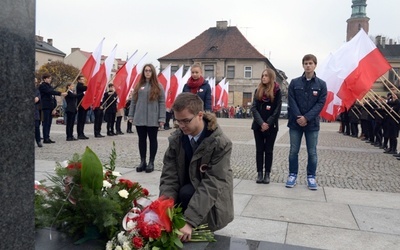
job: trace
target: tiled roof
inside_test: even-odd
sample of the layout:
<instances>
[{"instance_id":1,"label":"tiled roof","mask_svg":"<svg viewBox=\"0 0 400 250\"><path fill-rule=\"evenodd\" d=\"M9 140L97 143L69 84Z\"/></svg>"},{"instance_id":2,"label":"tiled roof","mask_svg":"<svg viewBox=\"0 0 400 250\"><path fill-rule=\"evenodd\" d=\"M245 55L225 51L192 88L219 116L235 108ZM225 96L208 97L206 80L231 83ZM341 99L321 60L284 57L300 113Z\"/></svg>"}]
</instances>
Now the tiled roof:
<instances>
[{"instance_id":1,"label":"tiled roof","mask_svg":"<svg viewBox=\"0 0 400 250\"><path fill-rule=\"evenodd\" d=\"M400 44L394 44L390 45L385 45L384 47L381 45L377 45L378 48L384 56L386 58L400 58Z\"/></svg>"},{"instance_id":2,"label":"tiled roof","mask_svg":"<svg viewBox=\"0 0 400 250\"><path fill-rule=\"evenodd\" d=\"M35 49L38 50L42 50L42 51L51 53L59 55L63 57L67 56L66 55L66 54L54 47L46 42L42 41L36 41Z\"/></svg>"},{"instance_id":3,"label":"tiled roof","mask_svg":"<svg viewBox=\"0 0 400 250\"><path fill-rule=\"evenodd\" d=\"M215 59L219 58L224 59L258 59L267 60L267 58L257 51L247 40L242 34L237 27L232 26L225 29L222 29L214 27L208 29L195 38L176 50L158 59L161 60L194 59Z\"/></svg>"}]
</instances>

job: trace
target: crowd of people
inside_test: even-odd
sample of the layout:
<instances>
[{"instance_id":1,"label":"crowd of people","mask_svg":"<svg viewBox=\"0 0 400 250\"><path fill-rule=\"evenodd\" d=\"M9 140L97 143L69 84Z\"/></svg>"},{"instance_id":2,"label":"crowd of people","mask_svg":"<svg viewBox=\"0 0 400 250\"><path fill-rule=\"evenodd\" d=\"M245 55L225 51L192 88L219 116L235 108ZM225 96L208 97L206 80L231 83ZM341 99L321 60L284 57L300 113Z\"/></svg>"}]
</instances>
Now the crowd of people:
<instances>
[{"instance_id":1,"label":"crowd of people","mask_svg":"<svg viewBox=\"0 0 400 250\"><path fill-rule=\"evenodd\" d=\"M386 96L380 96L375 93L371 92L362 100L354 103L349 109L345 109L340 115L340 120L341 124L339 132L345 135L360 139L376 147L383 149L383 153L395 156L397 160L400 160L400 155L398 152L398 141L400 118L400 93L396 88L392 88Z\"/></svg>"},{"instance_id":2,"label":"crowd of people","mask_svg":"<svg viewBox=\"0 0 400 250\"><path fill-rule=\"evenodd\" d=\"M108 84L99 107L93 108L95 138L101 137L101 126L105 119L107 123L107 137L122 134L121 123L123 116L127 117L127 132L131 133L134 125L138 136L138 147L141 160L135 171L149 173L154 171L154 162L158 147L157 135L159 130L170 129L170 120L173 119L176 129L169 138L169 145L165 152L160 180L160 196L172 197L182 208L187 222L181 230L180 240L185 241L190 240L193 228L207 222L211 230L221 229L233 220L233 174L230 162L232 142L223 132L217 121L217 117L254 118L251 127L254 135L256 152L256 183L269 185L272 167L274 146L279 128L279 120L282 104L282 94L274 71L266 68L260 76L260 81L254 93L251 107L232 107L216 112L211 112L211 90L207 81L203 78L201 66L196 64L191 67L191 76L183 89L183 93L178 95L171 108L166 109L164 89L157 79L155 67L151 64L145 64L142 70L140 80L134 87L123 110L117 110L118 96L112 83ZM305 73L291 81L288 91L288 121L290 143L288 175L285 187L292 188L296 185L299 168L299 154L301 142L304 134L308 158L306 165L308 189L317 190L316 174L318 161L317 146L320 127L320 114L327 96L327 87L325 82L316 76L317 57L308 53L301 61ZM400 157L397 153L397 143L400 102L398 93L376 101L367 99L364 103L355 104L352 108L341 115L342 128L341 133L358 138L358 124L361 123L361 139L374 145L383 148L385 152ZM52 76L44 74L42 83L37 85L35 100L35 136L38 146L42 147L39 125L43 121L43 143L55 143L50 138L51 119L55 106L55 95L64 96L66 101L66 141L88 140L84 132L87 112L80 104L86 90L83 77L79 77L75 88L74 83L69 84L66 92L55 91L50 84ZM73 135L73 127L77 114L77 139ZM149 157L147 162L147 140L149 140ZM383 112L385 104L390 108L390 112Z\"/></svg>"}]
</instances>

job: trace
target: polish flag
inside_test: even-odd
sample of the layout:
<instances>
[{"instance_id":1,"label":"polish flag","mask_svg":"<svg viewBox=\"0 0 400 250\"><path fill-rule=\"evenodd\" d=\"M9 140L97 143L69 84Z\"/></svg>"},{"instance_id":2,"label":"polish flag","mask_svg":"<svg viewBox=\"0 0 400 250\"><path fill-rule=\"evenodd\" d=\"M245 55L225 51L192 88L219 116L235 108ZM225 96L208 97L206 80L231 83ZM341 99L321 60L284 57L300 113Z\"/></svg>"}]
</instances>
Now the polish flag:
<instances>
[{"instance_id":1,"label":"polish flag","mask_svg":"<svg viewBox=\"0 0 400 250\"><path fill-rule=\"evenodd\" d=\"M191 76L191 67L189 67L185 74L178 82L178 86L177 91L175 96L175 100L176 98L179 94L183 92L184 85L186 84L188 80Z\"/></svg>"},{"instance_id":2,"label":"polish flag","mask_svg":"<svg viewBox=\"0 0 400 250\"><path fill-rule=\"evenodd\" d=\"M226 82L224 86L221 104L222 107L226 108L228 107L229 93L229 82L230 81Z\"/></svg>"},{"instance_id":3,"label":"polish flag","mask_svg":"<svg viewBox=\"0 0 400 250\"><path fill-rule=\"evenodd\" d=\"M163 86L164 92L167 93L169 89L170 85L171 75L171 64L169 64L158 76L158 80L161 85ZM165 99L167 99L167 95L165 94Z\"/></svg>"},{"instance_id":4,"label":"polish flag","mask_svg":"<svg viewBox=\"0 0 400 250\"><path fill-rule=\"evenodd\" d=\"M111 79L110 75L113 67L114 61L115 58L117 45L113 48L113 49L109 56L107 57L105 61L101 66L96 78L96 89L94 98L93 103L93 107L95 108L100 106L100 103L102 99L106 88Z\"/></svg>"},{"instance_id":5,"label":"polish flag","mask_svg":"<svg viewBox=\"0 0 400 250\"><path fill-rule=\"evenodd\" d=\"M147 54L147 51L146 53L133 68L131 71L131 72L130 76L128 80L129 82L128 91L126 94L126 98L131 89L134 88L139 81L141 77L141 73L143 68L145 64L144 59Z\"/></svg>"},{"instance_id":6,"label":"polish flag","mask_svg":"<svg viewBox=\"0 0 400 250\"><path fill-rule=\"evenodd\" d=\"M220 109L220 102L219 102L222 91L221 80L221 82L216 85L215 88L215 95L213 99L214 99L214 103L213 110L217 111L218 110ZM224 81L225 77L223 80Z\"/></svg>"},{"instance_id":7,"label":"polish flag","mask_svg":"<svg viewBox=\"0 0 400 250\"><path fill-rule=\"evenodd\" d=\"M219 83L217 86L217 90L216 93L219 92L219 95L216 96L216 107L218 111L222 106L221 104L224 91L225 84L226 78L223 78Z\"/></svg>"},{"instance_id":8,"label":"polish flag","mask_svg":"<svg viewBox=\"0 0 400 250\"><path fill-rule=\"evenodd\" d=\"M126 103L126 98L123 96L127 96L127 88L129 87L129 83L128 76L130 80L130 75L134 66L134 57L137 52L137 49L129 58L125 63L117 72L114 78L113 82L115 90L119 97L118 109L120 109L124 107Z\"/></svg>"},{"instance_id":9,"label":"polish flag","mask_svg":"<svg viewBox=\"0 0 400 250\"><path fill-rule=\"evenodd\" d=\"M176 94L178 90L179 85L179 81L181 81L183 70L183 64L178 70L171 78L170 83L170 87L167 93L164 94L167 96L166 103L166 107L167 109L171 109L173 104L175 100Z\"/></svg>"},{"instance_id":10,"label":"polish flag","mask_svg":"<svg viewBox=\"0 0 400 250\"><path fill-rule=\"evenodd\" d=\"M88 59L85 63L81 70L82 74L86 79L87 85L88 87L82 100L82 104L85 102L85 99L88 99L90 101L86 101L90 103L87 107L83 106L85 109L90 106L92 100L93 100L94 94L94 89L91 83L96 81L92 80L92 79L96 74L99 71L101 62L101 56L103 44L105 38L103 38L95 50Z\"/></svg>"},{"instance_id":11,"label":"polish flag","mask_svg":"<svg viewBox=\"0 0 400 250\"><path fill-rule=\"evenodd\" d=\"M215 79L213 78L207 78L206 80L210 86L211 92L211 103L212 109L214 109L215 103Z\"/></svg>"},{"instance_id":12,"label":"polish flag","mask_svg":"<svg viewBox=\"0 0 400 250\"><path fill-rule=\"evenodd\" d=\"M139 80L141 75L140 72L141 72L144 65L145 64L143 59L148 54L146 53L139 61L139 62L130 69L129 70L130 64L128 68L127 66L127 71L128 73L124 87L122 89L121 94L119 94L119 101L118 108L122 108L126 105L126 101L128 97L131 90L134 86Z\"/></svg>"},{"instance_id":13,"label":"polish flag","mask_svg":"<svg viewBox=\"0 0 400 250\"><path fill-rule=\"evenodd\" d=\"M334 120L341 111L342 106L350 108L355 101L362 98L371 88L376 79L392 68L362 28L349 42L344 44L323 63L321 64L318 76L326 82L328 91L327 99L324 107L320 115L329 120Z\"/></svg>"}]
</instances>

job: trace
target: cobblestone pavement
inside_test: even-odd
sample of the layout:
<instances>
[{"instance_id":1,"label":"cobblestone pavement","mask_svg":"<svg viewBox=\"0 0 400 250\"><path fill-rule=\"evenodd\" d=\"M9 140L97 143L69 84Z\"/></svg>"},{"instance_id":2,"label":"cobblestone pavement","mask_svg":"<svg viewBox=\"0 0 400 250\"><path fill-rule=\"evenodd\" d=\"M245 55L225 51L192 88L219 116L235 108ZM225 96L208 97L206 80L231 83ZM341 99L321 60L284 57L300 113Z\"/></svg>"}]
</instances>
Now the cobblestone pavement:
<instances>
[{"instance_id":1,"label":"cobblestone pavement","mask_svg":"<svg viewBox=\"0 0 400 250\"><path fill-rule=\"evenodd\" d=\"M338 133L339 123L321 123L318 146L318 158L317 181L320 186L387 192L400 192L400 161L391 155L383 154L383 150L377 148L358 139L343 135ZM83 153L86 146L88 146L97 153L102 162L107 162L114 141L117 153L117 167L129 167L134 168L139 162L139 154L137 146L138 140L136 133L100 138L93 138L93 124L86 124L85 133L91 139L69 142L65 141L65 125L56 125L54 121L51 130L51 138L57 142L53 144L46 144L41 148L35 147L35 159L61 161L72 158L73 153ZM255 147L253 133L250 128L252 119L231 119L219 118L219 123L223 130L233 142L233 149L231 163L235 178L252 180L256 179ZM289 135L286 122L283 118L280 122L280 130L275 145L271 181L277 183L285 183L288 172ZM163 154L168 146L168 137L172 130L159 131L158 138L159 145L155 163L156 170L161 170ZM304 140L299 155L299 176L298 181L301 185L305 183L307 156ZM127 124L123 122L123 132ZM103 132L106 124L102 125Z\"/></svg>"}]
</instances>

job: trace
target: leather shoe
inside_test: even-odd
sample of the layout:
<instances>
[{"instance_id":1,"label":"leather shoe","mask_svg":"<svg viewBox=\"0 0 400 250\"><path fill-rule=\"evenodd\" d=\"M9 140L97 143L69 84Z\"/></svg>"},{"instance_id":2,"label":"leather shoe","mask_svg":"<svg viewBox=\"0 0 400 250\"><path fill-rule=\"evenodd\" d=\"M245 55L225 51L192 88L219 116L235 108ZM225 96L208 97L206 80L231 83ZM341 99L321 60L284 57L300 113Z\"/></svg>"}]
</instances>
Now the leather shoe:
<instances>
[{"instance_id":1,"label":"leather shoe","mask_svg":"<svg viewBox=\"0 0 400 250\"><path fill-rule=\"evenodd\" d=\"M147 164L146 164L145 160L142 160L138 167L136 169L137 172L141 172L147 168Z\"/></svg>"},{"instance_id":2,"label":"leather shoe","mask_svg":"<svg viewBox=\"0 0 400 250\"><path fill-rule=\"evenodd\" d=\"M107 132L107 136L113 136L115 135L111 132Z\"/></svg>"},{"instance_id":3,"label":"leather shoe","mask_svg":"<svg viewBox=\"0 0 400 250\"><path fill-rule=\"evenodd\" d=\"M265 173L264 177L262 182L265 184L269 184L270 182L270 173Z\"/></svg>"},{"instance_id":4,"label":"leather shoe","mask_svg":"<svg viewBox=\"0 0 400 250\"><path fill-rule=\"evenodd\" d=\"M117 134L118 135L122 135L125 134L121 131L118 131Z\"/></svg>"},{"instance_id":5,"label":"leather shoe","mask_svg":"<svg viewBox=\"0 0 400 250\"><path fill-rule=\"evenodd\" d=\"M100 134L94 136L97 138L99 138L106 137Z\"/></svg>"},{"instance_id":6,"label":"leather shoe","mask_svg":"<svg viewBox=\"0 0 400 250\"><path fill-rule=\"evenodd\" d=\"M78 140L74 137L70 137L65 140L67 141L73 141Z\"/></svg>"},{"instance_id":7,"label":"leather shoe","mask_svg":"<svg viewBox=\"0 0 400 250\"><path fill-rule=\"evenodd\" d=\"M77 137L79 138L77 139L81 139L86 140L84 139L88 139L90 138L84 135L81 135Z\"/></svg>"},{"instance_id":8,"label":"leather shoe","mask_svg":"<svg viewBox=\"0 0 400 250\"><path fill-rule=\"evenodd\" d=\"M262 176L263 178L263 173L262 172L258 172L258 176L256 180L257 181L255 182L259 184L263 182Z\"/></svg>"},{"instance_id":9,"label":"leather shoe","mask_svg":"<svg viewBox=\"0 0 400 250\"><path fill-rule=\"evenodd\" d=\"M397 157L399 158L395 158L398 160L400 160L400 157Z\"/></svg>"},{"instance_id":10,"label":"leather shoe","mask_svg":"<svg viewBox=\"0 0 400 250\"><path fill-rule=\"evenodd\" d=\"M44 142L42 143L47 144L54 143L56 142L49 139L46 139L42 141Z\"/></svg>"},{"instance_id":11,"label":"leather shoe","mask_svg":"<svg viewBox=\"0 0 400 250\"><path fill-rule=\"evenodd\" d=\"M150 161L145 170L146 173L150 173L154 171L154 162L152 161Z\"/></svg>"},{"instance_id":12,"label":"leather shoe","mask_svg":"<svg viewBox=\"0 0 400 250\"><path fill-rule=\"evenodd\" d=\"M39 147L43 147L42 143L41 142L37 142L37 146Z\"/></svg>"}]
</instances>

